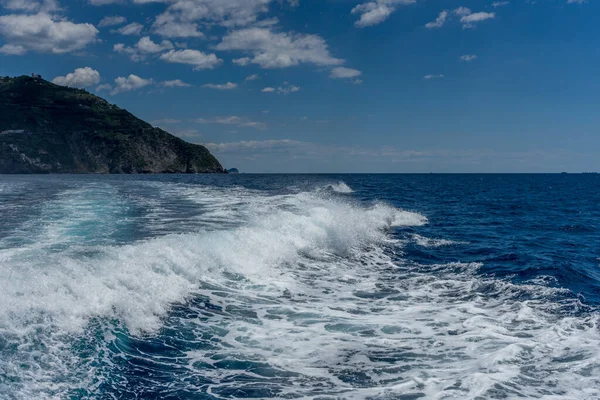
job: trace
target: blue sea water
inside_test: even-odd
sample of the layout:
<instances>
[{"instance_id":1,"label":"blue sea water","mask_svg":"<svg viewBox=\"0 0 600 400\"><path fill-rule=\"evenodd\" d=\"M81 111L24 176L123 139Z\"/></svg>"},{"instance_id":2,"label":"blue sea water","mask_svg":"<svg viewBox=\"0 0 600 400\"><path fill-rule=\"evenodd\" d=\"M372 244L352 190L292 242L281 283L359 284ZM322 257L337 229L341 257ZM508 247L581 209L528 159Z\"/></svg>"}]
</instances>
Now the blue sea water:
<instances>
[{"instance_id":1,"label":"blue sea water","mask_svg":"<svg viewBox=\"0 0 600 400\"><path fill-rule=\"evenodd\" d=\"M235 398L332 399L600 399L600 175L240 175L220 176L182 175L154 176L0 176L0 399L231 399Z\"/></svg>"}]
</instances>

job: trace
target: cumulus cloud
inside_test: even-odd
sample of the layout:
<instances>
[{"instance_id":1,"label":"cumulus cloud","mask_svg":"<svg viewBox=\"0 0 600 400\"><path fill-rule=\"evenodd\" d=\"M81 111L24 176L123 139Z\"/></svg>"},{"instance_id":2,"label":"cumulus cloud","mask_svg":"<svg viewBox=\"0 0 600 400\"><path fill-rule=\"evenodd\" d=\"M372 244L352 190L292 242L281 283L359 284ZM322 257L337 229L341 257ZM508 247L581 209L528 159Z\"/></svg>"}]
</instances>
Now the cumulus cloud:
<instances>
[{"instance_id":1,"label":"cumulus cloud","mask_svg":"<svg viewBox=\"0 0 600 400\"><path fill-rule=\"evenodd\" d=\"M131 60L135 62L145 60L146 56L174 48L173 44L168 40L164 40L160 43L155 43L147 36L142 38L132 47L125 46L123 43L118 43L113 46L113 50L118 53L129 54Z\"/></svg>"},{"instance_id":2,"label":"cumulus cloud","mask_svg":"<svg viewBox=\"0 0 600 400\"><path fill-rule=\"evenodd\" d=\"M80 50L96 41L96 37L99 32L92 24L85 23L79 24L63 19L58 19L46 13L40 13L33 15L0 15L0 35L10 47L4 48L4 52L17 50L21 54L30 51L60 54Z\"/></svg>"},{"instance_id":3,"label":"cumulus cloud","mask_svg":"<svg viewBox=\"0 0 600 400\"><path fill-rule=\"evenodd\" d=\"M474 13L467 15L461 17L460 22L463 23L463 28L472 28L474 23L480 22L488 19L492 19L495 18L495 13L479 12L478 13Z\"/></svg>"},{"instance_id":4,"label":"cumulus cloud","mask_svg":"<svg viewBox=\"0 0 600 400\"><path fill-rule=\"evenodd\" d=\"M219 50L237 50L253 54L252 58L244 58L233 61L241 66L250 63L258 64L263 68L283 68L306 63L324 66L341 65L345 60L335 58L331 55L324 39L317 35L312 35L281 33L275 33L266 28L248 28L228 33L216 47Z\"/></svg>"},{"instance_id":5,"label":"cumulus cloud","mask_svg":"<svg viewBox=\"0 0 600 400\"><path fill-rule=\"evenodd\" d=\"M174 48L173 44L168 40L164 40L160 43L156 43L151 40L150 37L146 36L147 37L143 37L137 42L136 47L139 51L146 53L156 53L172 49Z\"/></svg>"},{"instance_id":6,"label":"cumulus cloud","mask_svg":"<svg viewBox=\"0 0 600 400\"><path fill-rule=\"evenodd\" d=\"M149 85L153 83L153 79L145 79L140 77L133 74L131 74L127 77L119 77L115 79L115 86L110 93L113 95L124 92L127 92L140 89Z\"/></svg>"},{"instance_id":7,"label":"cumulus cloud","mask_svg":"<svg viewBox=\"0 0 600 400\"><path fill-rule=\"evenodd\" d=\"M475 23L489 19L495 18L495 13L491 13L483 12L473 13L471 9L462 6L452 10L452 14L459 17L464 29L469 28L473 28ZM440 28L445 24L451 15L449 11L443 10L434 21L425 24L425 27L429 29ZM492 4L495 8L496 7L509 3L507 2L497 2Z\"/></svg>"},{"instance_id":8,"label":"cumulus cloud","mask_svg":"<svg viewBox=\"0 0 600 400\"><path fill-rule=\"evenodd\" d=\"M469 8L461 6L457 8L453 11L455 15L460 16L460 21L463 25L463 29L472 28L474 27L473 23L477 23L489 19L495 18L495 13L480 12L474 13Z\"/></svg>"},{"instance_id":9,"label":"cumulus cloud","mask_svg":"<svg viewBox=\"0 0 600 400\"><path fill-rule=\"evenodd\" d=\"M0 53L7 55L24 55L27 51L23 46L7 44L0 47Z\"/></svg>"},{"instance_id":10,"label":"cumulus cloud","mask_svg":"<svg viewBox=\"0 0 600 400\"><path fill-rule=\"evenodd\" d=\"M203 118L199 118L194 121L201 124L213 124L230 125L234 125L240 127L249 127L257 129L266 129L267 125L262 122L253 121L246 118L242 118L237 116L225 116L221 117L216 117L207 119Z\"/></svg>"},{"instance_id":11,"label":"cumulus cloud","mask_svg":"<svg viewBox=\"0 0 600 400\"><path fill-rule=\"evenodd\" d=\"M224 84L213 84L211 83L205 84L201 87L219 90L231 90L237 88L238 85L236 83L228 82Z\"/></svg>"},{"instance_id":12,"label":"cumulus cloud","mask_svg":"<svg viewBox=\"0 0 600 400\"><path fill-rule=\"evenodd\" d=\"M199 26L215 24L228 28L244 27L254 24L260 26L270 26L277 23L276 17L258 22L259 16L268 12L270 4L276 2L274 0L166 0L170 4L165 12L157 16L153 25L156 33L169 37L201 37L205 35L199 31ZM145 3L149 0L135 0L136 3ZM293 6L297 5L297 1L287 1Z\"/></svg>"},{"instance_id":13,"label":"cumulus cloud","mask_svg":"<svg viewBox=\"0 0 600 400\"><path fill-rule=\"evenodd\" d=\"M462 55L460 58L461 61L469 62L473 61L479 57L476 55Z\"/></svg>"},{"instance_id":14,"label":"cumulus cloud","mask_svg":"<svg viewBox=\"0 0 600 400\"><path fill-rule=\"evenodd\" d=\"M101 91L108 90L108 91L112 90L112 85L108 84L101 84L103 85L99 85L96 89L96 91L100 92Z\"/></svg>"},{"instance_id":15,"label":"cumulus cloud","mask_svg":"<svg viewBox=\"0 0 600 400\"><path fill-rule=\"evenodd\" d=\"M121 16L106 16L99 22L98 26L101 27L113 26L120 25L126 22L127 21L125 17Z\"/></svg>"},{"instance_id":16,"label":"cumulus cloud","mask_svg":"<svg viewBox=\"0 0 600 400\"><path fill-rule=\"evenodd\" d=\"M355 6L350 13L360 15L359 19L355 23L356 26L361 28L378 24L384 21L396 10L399 5L404 5L416 3L416 0L375 0Z\"/></svg>"},{"instance_id":17,"label":"cumulus cloud","mask_svg":"<svg viewBox=\"0 0 600 400\"><path fill-rule=\"evenodd\" d=\"M287 95L287 94L296 92L300 91L300 87L299 86L283 84L285 85L281 86L280 86L276 88L272 87L266 87L261 90L261 92L266 93L272 93L277 92L278 94L282 94Z\"/></svg>"},{"instance_id":18,"label":"cumulus cloud","mask_svg":"<svg viewBox=\"0 0 600 400\"><path fill-rule=\"evenodd\" d=\"M274 152L294 150L298 150L298 148L303 148L312 145L310 143L286 139L275 139L277 140L254 141L245 141L226 143L209 143L203 144L213 152L226 153L244 153L259 150L270 152Z\"/></svg>"},{"instance_id":19,"label":"cumulus cloud","mask_svg":"<svg viewBox=\"0 0 600 400\"><path fill-rule=\"evenodd\" d=\"M460 6L454 10L454 13L459 16L465 16L471 14L471 10L470 9L466 7Z\"/></svg>"},{"instance_id":20,"label":"cumulus cloud","mask_svg":"<svg viewBox=\"0 0 600 400\"><path fill-rule=\"evenodd\" d=\"M195 70L208 69L212 69L220 65L223 61L214 54L207 54L197 50L186 49L184 50L171 50L161 55L160 59L167 62L187 64L193 66Z\"/></svg>"},{"instance_id":21,"label":"cumulus cloud","mask_svg":"<svg viewBox=\"0 0 600 400\"><path fill-rule=\"evenodd\" d=\"M248 57L241 57L243 58L234 59L231 61L235 64L241 66L246 66L250 64L252 60Z\"/></svg>"},{"instance_id":22,"label":"cumulus cloud","mask_svg":"<svg viewBox=\"0 0 600 400\"><path fill-rule=\"evenodd\" d=\"M89 67L82 68L77 68L74 72L70 73L65 76L58 76L51 81L57 85L80 88L85 88L90 87L96 85L100 82L101 77L99 72Z\"/></svg>"},{"instance_id":23,"label":"cumulus cloud","mask_svg":"<svg viewBox=\"0 0 600 400\"><path fill-rule=\"evenodd\" d=\"M426 24L425 25L426 28L431 29L438 28L442 27L445 23L448 15L448 12L444 10L444 11L440 12L437 18L433 21Z\"/></svg>"},{"instance_id":24,"label":"cumulus cloud","mask_svg":"<svg viewBox=\"0 0 600 400\"><path fill-rule=\"evenodd\" d=\"M260 79L260 76L258 74L255 74L251 75L245 78L245 81L251 81Z\"/></svg>"},{"instance_id":25,"label":"cumulus cloud","mask_svg":"<svg viewBox=\"0 0 600 400\"><path fill-rule=\"evenodd\" d=\"M164 81L161 83L162 86L167 87L190 87L191 85L182 81L183 80L177 79L176 80L172 80Z\"/></svg>"},{"instance_id":26,"label":"cumulus cloud","mask_svg":"<svg viewBox=\"0 0 600 400\"><path fill-rule=\"evenodd\" d=\"M112 31L123 35L128 35L139 36L141 33L144 27L143 25L136 22L133 22L118 29L114 31Z\"/></svg>"},{"instance_id":27,"label":"cumulus cloud","mask_svg":"<svg viewBox=\"0 0 600 400\"><path fill-rule=\"evenodd\" d=\"M337 67L333 69L332 70L330 76L331 78L338 79L343 78L341 79L355 78L361 75L362 73L361 71L354 69L343 67Z\"/></svg>"},{"instance_id":28,"label":"cumulus cloud","mask_svg":"<svg viewBox=\"0 0 600 400\"><path fill-rule=\"evenodd\" d=\"M431 75L426 75L422 78L426 80L439 79L444 78L444 75L442 74L429 74Z\"/></svg>"},{"instance_id":29,"label":"cumulus cloud","mask_svg":"<svg viewBox=\"0 0 600 400\"><path fill-rule=\"evenodd\" d=\"M89 0L89 3L96 6L99 6L111 4L123 3L123 0ZM161 0L157 0L159 1Z\"/></svg>"},{"instance_id":30,"label":"cumulus cloud","mask_svg":"<svg viewBox=\"0 0 600 400\"><path fill-rule=\"evenodd\" d=\"M0 5L5 8L9 10L14 10L28 12L44 12L48 13L60 10L60 7L57 0L0 0Z\"/></svg>"},{"instance_id":31,"label":"cumulus cloud","mask_svg":"<svg viewBox=\"0 0 600 400\"><path fill-rule=\"evenodd\" d=\"M492 5L495 9L496 8L510 4L509 3L509 1L496 1L498 2L493 2Z\"/></svg>"},{"instance_id":32,"label":"cumulus cloud","mask_svg":"<svg viewBox=\"0 0 600 400\"><path fill-rule=\"evenodd\" d=\"M169 125L181 123L183 121L176 119L169 118L165 118L163 119L155 120L151 121L151 124L155 126L164 125Z\"/></svg>"}]
</instances>

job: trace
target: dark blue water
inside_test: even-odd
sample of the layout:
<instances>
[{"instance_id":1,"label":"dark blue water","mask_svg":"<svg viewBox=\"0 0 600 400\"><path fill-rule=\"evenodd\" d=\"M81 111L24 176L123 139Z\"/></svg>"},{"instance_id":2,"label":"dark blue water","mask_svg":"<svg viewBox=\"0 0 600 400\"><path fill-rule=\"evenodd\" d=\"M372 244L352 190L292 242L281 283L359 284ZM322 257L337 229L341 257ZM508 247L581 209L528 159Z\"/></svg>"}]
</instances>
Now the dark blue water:
<instances>
[{"instance_id":1,"label":"dark blue water","mask_svg":"<svg viewBox=\"0 0 600 400\"><path fill-rule=\"evenodd\" d=\"M403 399L507 399L511 398L600 399L600 337L598 313L600 302L600 175L239 175L221 176L177 175L161 176L0 176L0 399L213 399L230 398Z\"/></svg>"}]
</instances>

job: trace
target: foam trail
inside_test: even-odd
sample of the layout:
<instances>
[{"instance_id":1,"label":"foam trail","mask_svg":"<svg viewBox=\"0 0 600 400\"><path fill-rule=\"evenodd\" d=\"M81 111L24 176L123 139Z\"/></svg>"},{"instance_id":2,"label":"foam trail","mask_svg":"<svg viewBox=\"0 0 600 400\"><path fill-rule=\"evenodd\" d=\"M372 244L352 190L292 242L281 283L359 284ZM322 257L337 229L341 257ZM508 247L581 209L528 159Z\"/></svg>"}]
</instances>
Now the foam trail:
<instances>
[{"instance_id":1,"label":"foam trail","mask_svg":"<svg viewBox=\"0 0 600 400\"><path fill-rule=\"evenodd\" d=\"M98 204L90 209L101 210L101 214L89 214L89 196L81 192L68 194L65 199L69 204L66 210L82 210L63 220L55 218L60 201L47 208L43 220L57 221L48 225L41 245L36 241L26 248L1 250L0 297L0 322L15 346L30 346L32 341L46 342L50 351L42 361L16 352L2 368L15 369L15 363L28 364L38 375L27 378L42 386L57 379L56 374L65 380L73 367L73 355L65 350L64 338L74 334L81 336L95 318L116 318L124 322L128 330L135 334L154 331L161 327L161 318L165 316L173 303L185 301L197 288L200 283L207 280L222 281L224 273L242 274L247 279L261 280L272 276L271 285L281 290L295 287L294 278L279 266L296 264L307 255L318 258L333 254L346 255L359 248L381 242L385 237L384 231L398 211L386 205L363 209L306 194L258 200L253 204L255 215L248 223L232 230L171 235L131 245L107 246L101 241L95 246L80 247L78 238L88 221L112 215L114 210ZM22 389L27 396L40 396L26 384ZM65 242L70 245L57 251L47 251ZM86 375L85 381L94 377L79 368L79 373Z\"/></svg>"},{"instance_id":2,"label":"foam trail","mask_svg":"<svg viewBox=\"0 0 600 400\"><path fill-rule=\"evenodd\" d=\"M598 314L585 308L565 289L547 287L542 282L519 285L479 274L480 264L459 263L420 265L403 258L402 242L391 240L393 231L411 226L411 231L427 223L427 217L380 203L367 206L322 191L272 195L254 190L187 185L156 184L149 226L158 230L161 219L171 218L170 203L177 202L187 214L200 209L183 231L123 245L112 240L116 234L100 235L84 229L88 221L121 220L130 206L118 192L104 186L79 189L42 209L46 241L25 242L21 248L0 249L0 377L0 391L16 398L138 398L153 392L157 397L264 398L429 398L433 399L526 398L592 398L600 396L600 342Z\"/></svg>"},{"instance_id":3,"label":"foam trail","mask_svg":"<svg viewBox=\"0 0 600 400\"><path fill-rule=\"evenodd\" d=\"M349 194L355 192L345 183L340 181L340 182L333 184L328 185L329 188L335 192L340 193Z\"/></svg>"},{"instance_id":4,"label":"foam trail","mask_svg":"<svg viewBox=\"0 0 600 400\"><path fill-rule=\"evenodd\" d=\"M466 242L456 241L445 239L439 239L429 238L416 234L412 235L412 239L417 245L428 248L435 248L445 246L458 245L462 245L469 244Z\"/></svg>"}]
</instances>

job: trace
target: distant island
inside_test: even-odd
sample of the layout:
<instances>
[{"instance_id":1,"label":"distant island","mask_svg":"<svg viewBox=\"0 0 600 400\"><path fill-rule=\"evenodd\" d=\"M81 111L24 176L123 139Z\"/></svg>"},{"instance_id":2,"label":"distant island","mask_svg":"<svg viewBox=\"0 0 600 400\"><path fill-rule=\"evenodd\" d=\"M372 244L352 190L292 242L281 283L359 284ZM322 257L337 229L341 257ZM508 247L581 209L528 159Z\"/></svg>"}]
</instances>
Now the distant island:
<instances>
[{"instance_id":1,"label":"distant island","mask_svg":"<svg viewBox=\"0 0 600 400\"><path fill-rule=\"evenodd\" d=\"M233 174L238 174L239 172L240 171L236 168L231 168L227 170L228 173Z\"/></svg>"},{"instance_id":2,"label":"distant island","mask_svg":"<svg viewBox=\"0 0 600 400\"><path fill-rule=\"evenodd\" d=\"M216 158L203 146L189 143L139 119L130 113L84 90L56 85L37 76L0 77L0 173L6 174L25 173L90 173L113 174L146 173L227 173Z\"/></svg>"}]
</instances>

